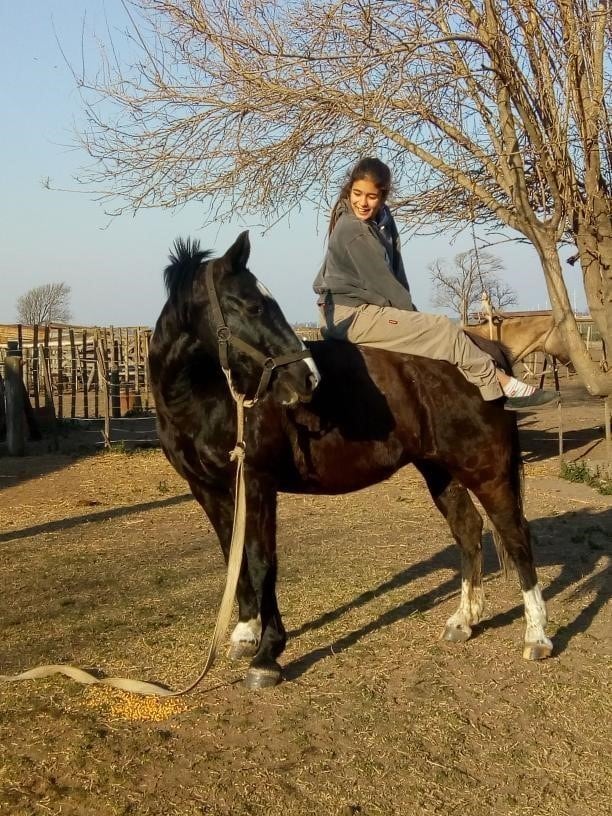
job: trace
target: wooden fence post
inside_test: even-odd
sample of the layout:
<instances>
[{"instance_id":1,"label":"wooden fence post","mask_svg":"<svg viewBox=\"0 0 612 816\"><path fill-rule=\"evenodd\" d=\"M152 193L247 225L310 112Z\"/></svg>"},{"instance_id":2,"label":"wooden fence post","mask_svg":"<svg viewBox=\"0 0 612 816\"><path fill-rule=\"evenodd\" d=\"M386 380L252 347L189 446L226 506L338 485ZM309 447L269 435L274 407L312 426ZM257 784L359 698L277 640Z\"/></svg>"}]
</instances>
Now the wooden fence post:
<instances>
[{"instance_id":1,"label":"wooden fence post","mask_svg":"<svg viewBox=\"0 0 612 816\"><path fill-rule=\"evenodd\" d=\"M34 396L34 406L37 411L40 406L40 379L39 375L40 371L40 355L38 343L38 324L34 324L33 329L32 354L32 376Z\"/></svg>"},{"instance_id":2,"label":"wooden fence post","mask_svg":"<svg viewBox=\"0 0 612 816\"><path fill-rule=\"evenodd\" d=\"M53 396L53 390L49 359L45 354L45 350L43 345L39 345L39 368L42 369L42 376L44 384L45 398L45 411L49 412L53 438L53 446L56 451L59 447L58 436L57 416L55 410L55 406Z\"/></svg>"},{"instance_id":3,"label":"wooden fence post","mask_svg":"<svg viewBox=\"0 0 612 816\"><path fill-rule=\"evenodd\" d=\"M102 398L102 405L104 420L104 425L103 434L105 447L109 449L111 442L110 433L110 405L107 373L105 355L102 346L102 342L96 343L97 373L97 377Z\"/></svg>"},{"instance_id":4,"label":"wooden fence post","mask_svg":"<svg viewBox=\"0 0 612 816\"><path fill-rule=\"evenodd\" d=\"M6 411L4 380L0 374L0 440L4 439L6 435Z\"/></svg>"},{"instance_id":5,"label":"wooden fence post","mask_svg":"<svg viewBox=\"0 0 612 816\"><path fill-rule=\"evenodd\" d=\"M6 411L6 433L8 454L12 456L23 456L25 452L25 418L23 397L24 393L21 368L21 356L17 341L9 341L7 355L5 359L5 389Z\"/></svg>"}]
</instances>

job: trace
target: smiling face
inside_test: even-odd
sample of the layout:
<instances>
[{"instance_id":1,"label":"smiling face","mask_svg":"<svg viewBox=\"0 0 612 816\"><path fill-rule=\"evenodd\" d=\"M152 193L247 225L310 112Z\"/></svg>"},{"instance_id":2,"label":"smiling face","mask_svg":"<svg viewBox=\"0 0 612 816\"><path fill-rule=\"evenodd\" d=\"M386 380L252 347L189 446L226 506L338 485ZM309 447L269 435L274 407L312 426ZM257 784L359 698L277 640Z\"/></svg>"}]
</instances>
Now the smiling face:
<instances>
[{"instance_id":1,"label":"smiling face","mask_svg":"<svg viewBox=\"0 0 612 816\"><path fill-rule=\"evenodd\" d=\"M384 198L383 194L376 184L369 178L365 178L354 182L349 193L349 203L354 214L360 221L368 221L374 219L384 202Z\"/></svg>"}]
</instances>

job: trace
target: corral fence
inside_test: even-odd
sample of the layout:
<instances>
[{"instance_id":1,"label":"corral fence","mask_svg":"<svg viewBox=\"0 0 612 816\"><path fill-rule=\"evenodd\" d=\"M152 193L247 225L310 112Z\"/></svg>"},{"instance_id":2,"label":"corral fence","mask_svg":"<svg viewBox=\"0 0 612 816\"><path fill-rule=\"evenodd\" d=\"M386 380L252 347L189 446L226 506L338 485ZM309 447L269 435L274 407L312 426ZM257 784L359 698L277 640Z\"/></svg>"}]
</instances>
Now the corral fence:
<instances>
[{"instance_id":1,"label":"corral fence","mask_svg":"<svg viewBox=\"0 0 612 816\"><path fill-rule=\"evenodd\" d=\"M123 417L140 418L142 431L138 431L134 422L129 436L142 434L144 439L154 434L153 400L150 389L148 358L151 329L147 327L87 327L58 324L30 325L0 325L0 374L5 382L17 371L21 375L26 413L35 424L55 427L58 420L71 419L82 429L101 434L107 445L119 436L124 438L130 423L114 421ZM121 434L113 433L113 420L116 429L121 428ZM19 358L18 367L10 358ZM6 414L8 422L9 408L7 403Z\"/></svg>"}]
</instances>

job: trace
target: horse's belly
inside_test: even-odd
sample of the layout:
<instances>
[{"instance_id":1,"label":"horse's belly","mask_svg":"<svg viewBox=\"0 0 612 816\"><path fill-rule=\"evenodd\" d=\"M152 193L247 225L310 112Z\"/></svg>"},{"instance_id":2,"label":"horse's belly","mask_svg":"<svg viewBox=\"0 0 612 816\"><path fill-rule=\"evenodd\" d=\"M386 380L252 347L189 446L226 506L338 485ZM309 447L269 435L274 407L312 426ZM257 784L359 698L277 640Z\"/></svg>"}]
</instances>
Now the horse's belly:
<instances>
[{"instance_id":1,"label":"horse's belly","mask_svg":"<svg viewBox=\"0 0 612 816\"><path fill-rule=\"evenodd\" d=\"M352 492L386 480L411 460L399 444L377 443L365 444L361 442L352 443L344 441L340 447L328 446L318 450L314 445L307 453L294 457L296 471L281 482L280 489L287 492L319 494L336 494Z\"/></svg>"}]
</instances>

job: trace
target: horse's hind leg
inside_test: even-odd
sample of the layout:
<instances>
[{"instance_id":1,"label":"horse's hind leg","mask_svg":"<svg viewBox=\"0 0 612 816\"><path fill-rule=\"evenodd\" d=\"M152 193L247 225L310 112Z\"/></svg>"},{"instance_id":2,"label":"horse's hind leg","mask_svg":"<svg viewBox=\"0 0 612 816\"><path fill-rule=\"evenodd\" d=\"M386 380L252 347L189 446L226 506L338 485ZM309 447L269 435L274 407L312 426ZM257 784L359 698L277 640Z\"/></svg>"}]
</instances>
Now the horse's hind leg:
<instances>
[{"instance_id":1,"label":"horse's hind leg","mask_svg":"<svg viewBox=\"0 0 612 816\"><path fill-rule=\"evenodd\" d=\"M453 536L461 552L461 595L459 607L446 623L442 638L449 641L462 642L470 638L472 631L472 626L481 620L484 609L484 593L482 585L482 556L481 541L483 524L482 519L475 507L467 490L442 467L431 462L418 462L414 464L424 477L435 504L447 521Z\"/></svg>"},{"instance_id":2,"label":"horse's hind leg","mask_svg":"<svg viewBox=\"0 0 612 816\"><path fill-rule=\"evenodd\" d=\"M230 637L229 658L236 659L254 656L259 648L261 637L261 620L256 596L252 586L246 558L243 558L237 586L238 622ZM234 504L231 493L226 490L214 490L194 480L189 483L194 496L205 511L218 537L226 563L228 559L233 524Z\"/></svg>"},{"instance_id":3,"label":"horse's hind leg","mask_svg":"<svg viewBox=\"0 0 612 816\"><path fill-rule=\"evenodd\" d=\"M523 513L520 489L512 486L511 479L494 483L489 482L486 488L474 489L495 529L502 554L507 554L517 571L525 605L526 630L523 657L532 660L542 659L551 655L553 646L551 641L545 634L547 619L546 607L538 581L533 557L529 527Z\"/></svg>"}]
</instances>

